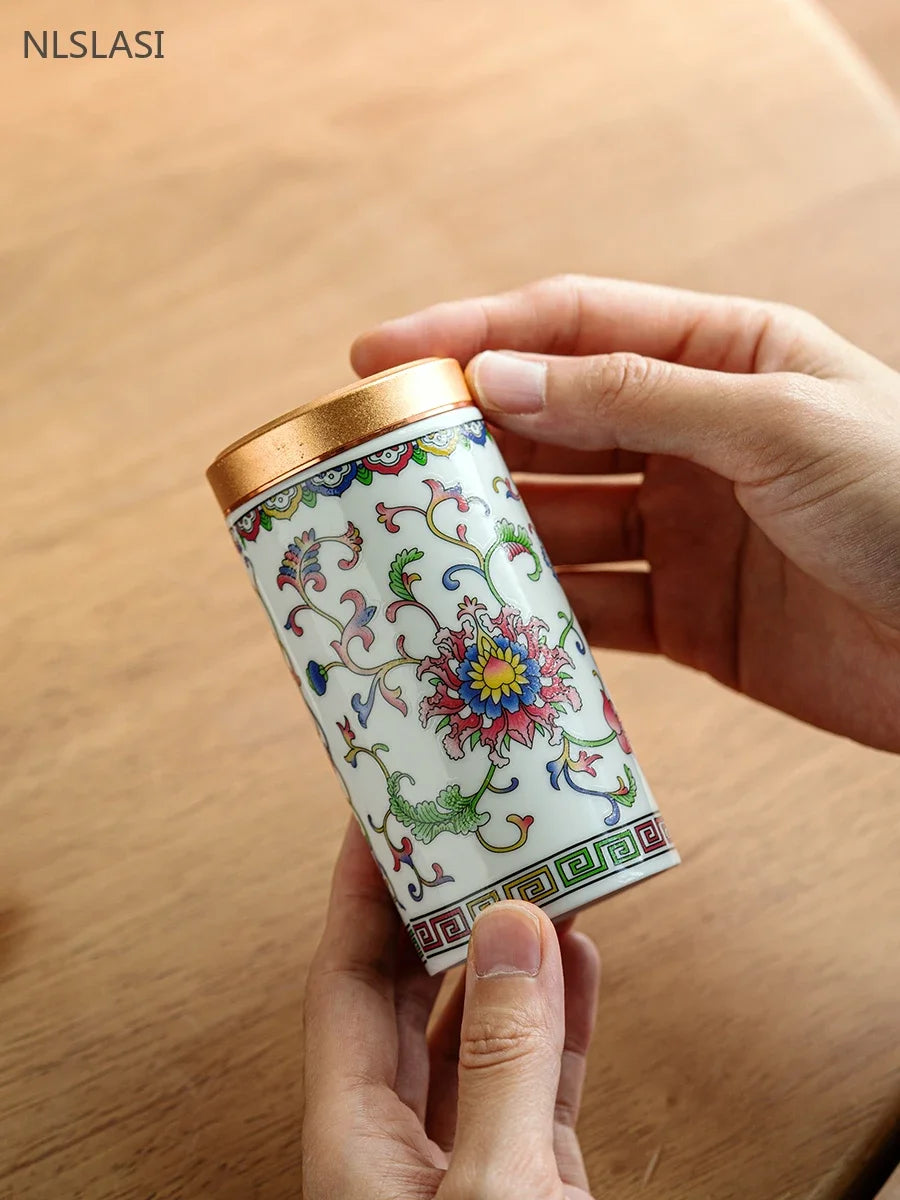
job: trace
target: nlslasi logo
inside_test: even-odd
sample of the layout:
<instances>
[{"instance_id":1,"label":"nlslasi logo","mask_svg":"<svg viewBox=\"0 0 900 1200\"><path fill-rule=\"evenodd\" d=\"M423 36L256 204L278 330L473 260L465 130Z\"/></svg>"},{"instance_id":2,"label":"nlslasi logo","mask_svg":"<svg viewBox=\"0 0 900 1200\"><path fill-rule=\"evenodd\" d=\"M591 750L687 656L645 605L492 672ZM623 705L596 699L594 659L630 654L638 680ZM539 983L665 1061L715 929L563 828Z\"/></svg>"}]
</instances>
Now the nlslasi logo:
<instances>
[{"instance_id":1,"label":"nlslasi logo","mask_svg":"<svg viewBox=\"0 0 900 1200\"><path fill-rule=\"evenodd\" d=\"M160 59L164 58L163 44L164 30L150 31L144 30L129 34L120 29L113 34L104 35L95 30L77 30L67 33L58 30L24 31L24 57L46 59Z\"/></svg>"}]
</instances>

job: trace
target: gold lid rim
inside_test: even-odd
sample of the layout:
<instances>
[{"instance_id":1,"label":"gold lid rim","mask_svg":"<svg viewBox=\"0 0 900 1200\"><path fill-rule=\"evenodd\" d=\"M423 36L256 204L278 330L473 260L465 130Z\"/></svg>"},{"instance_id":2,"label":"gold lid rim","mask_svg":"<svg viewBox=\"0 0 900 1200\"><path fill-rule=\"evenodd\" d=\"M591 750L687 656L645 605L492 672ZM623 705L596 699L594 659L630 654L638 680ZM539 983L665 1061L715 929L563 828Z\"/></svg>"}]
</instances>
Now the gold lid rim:
<instances>
[{"instance_id":1,"label":"gold lid rim","mask_svg":"<svg viewBox=\"0 0 900 1200\"><path fill-rule=\"evenodd\" d=\"M223 515L229 517L243 506L291 478L316 466L321 463L350 451L367 441L393 432L406 426L419 419L440 416L447 412L459 409L476 407L473 398L467 400L457 401L438 408L430 408L418 417L409 418L405 417L361 440L355 440L322 454L318 457L310 460L261 486L255 491L236 502L227 510L223 509Z\"/></svg>"},{"instance_id":2,"label":"gold lid rim","mask_svg":"<svg viewBox=\"0 0 900 1200\"><path fill-rule=\"evenodd\" d=\"M207 479L225 516L252 499L301 471L417 420L475 404L459 363L455 359L432 357L400 365L334 391L258 427L223 449L206 471Z\"/></svg>"}]
</instances>

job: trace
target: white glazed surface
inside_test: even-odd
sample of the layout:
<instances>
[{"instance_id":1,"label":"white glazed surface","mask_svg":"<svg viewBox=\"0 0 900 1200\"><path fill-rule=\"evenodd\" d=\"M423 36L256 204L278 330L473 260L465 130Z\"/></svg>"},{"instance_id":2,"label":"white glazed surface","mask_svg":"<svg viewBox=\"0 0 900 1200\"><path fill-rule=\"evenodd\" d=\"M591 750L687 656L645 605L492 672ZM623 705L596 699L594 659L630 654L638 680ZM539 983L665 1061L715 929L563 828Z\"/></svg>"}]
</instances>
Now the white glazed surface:
<instances>
[{"instance_id":1,"label":"white glazed surface","mask_svg":"<svg viewBox=\"0 0 900 1200\"><path fill-rule=\"evenodd\" d=\"M674 865L679 860L576 622L496 446L473 407L416 423L296 475L231 514L228 525L417 950L432 974L463 960L473 920L481 908L505 896L532 900L556 917ZM398 554L419 551L404 564Z\"/></svg>"}]
</instances>

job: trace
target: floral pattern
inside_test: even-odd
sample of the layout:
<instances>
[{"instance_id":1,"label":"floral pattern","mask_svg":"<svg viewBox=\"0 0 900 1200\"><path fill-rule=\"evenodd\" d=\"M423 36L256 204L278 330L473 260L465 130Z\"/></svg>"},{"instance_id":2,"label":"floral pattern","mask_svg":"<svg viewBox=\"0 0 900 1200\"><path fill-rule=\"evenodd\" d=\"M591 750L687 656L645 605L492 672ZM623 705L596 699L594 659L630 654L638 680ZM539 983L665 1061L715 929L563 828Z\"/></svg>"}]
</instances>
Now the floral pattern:
<instances>
[{"instance_id":1,"label":"floral pattern","mask_svg":"<svg viewBox=\"0 0 900 1200\"><path fill-rule=\"evenodd\" d=\"M527 899L559 865L544 858L556 846L576 872L600 872L602 861L612 863L611 838L655 811L633 758L631 744L593 663L534 527L482 421L470 420L361 454L354 460L309 471L232 520L231 535L251 575L296 682L303 694L381 871L414 939L429 913L435 916L419 952L431 953L455 920L456 907L473 878L472 855L500 855L495 875L477 868L484 879L520 879ZM563 828L568 838L592 835L590 855L556 840Z\"/></svg>"},{"instance_id":2,"label":"floral pattern","mask_svg":"<svg viewBox=\"0 0 900 1200\"><path fill-rule=\"evenodd\" d=\"M416 449L416 443L402 443L366 456L362 459L362 463L371 471L382 474L398 475L414 456Z\"/></svg>"},{"instance_id":3,"label":"floral pattern","mask_svg":"<svg viewBox=\"0 0 900 1200\"><path fill-rule=\"evenodd\" d=\"M542 740L550 750L545 765L553 791L568 790L606 803L605 824L614 827L638 794L634 772L624 762L614 790L597 785L597 767L604 748L615 744L625 756L632 752L611 700L602 691L606 734L588 741L573 731L569 720L582 709L582 698L574 682L575 658L587 655L570 612L559 611L560 631L554 635L547 621L521 607L522 584L513 589L518 605L506 593L511 571L537 584L547 563L532 526L493 513L490 499L464 491L461 484L431 477L421 480L421 502L391 505L380 499L373 504L377 522L390 537L418 527L426 541L399 547L390 564L381 593L370 596L371 577L356 572L365 556L365 539L353 520L340 532L323 533L310 525L286 543L275 583L280 592L295 594L295 601L283 614L284 636L300 640L314 621L317 646L327 646L332 656L308 656L300 680L316 698L325 698L337 674L350 706L336 723L345 762L354 770L367 761L382 780L383 807L366 815L368 837L381 837L391 866L383 868L399 906L404 905L392 881L402 871L408 875L407 895L420 902L426 891L455 881L438 859L425 868L418 862L423 847L448 837L473 837L491 853L509 853L526 844L535 814L504 811L497 830L491 799L516 793L520 781L509 773L513 746L532 749ZM415 458L458 446L464 429L470 445L488 436L468 425L400 444L312 476L241 518L234 526L251 540L260 530L266 505L284 511L303 502L306 488L337 497L359 479L361 473L397 475ZM475 786L455 780L432 795L418 795L414 775L402 768L403 752L374 737L363 738L378 703L438 734L448 762L480 764ZM433 606L436 582L441 595L460 594L464 578L468 589L455 606L455 622L444 624ZM390 652L376 652L384 637L372 627L378 612L395 631ZM423 583L434 543L445 547L439 577ZM492 491L518 504L519 496L507 476L495 477ZM473 513L479 529L492 531L489 542L468 534ZM337 590L332 586L333 568L347 579ZM413 713L406 697L418 695Z\"/></svg>"},{"instance_id":4,"label":"floral pattern","mask_svg":"<svg viewBox=\"0 0 900 1200\"><path fill-rule=\"evenodd\" d=\"M315 494L331 496L338 496L345 492L356 477L357 463L346 463L331 468L313 476L305 483L304 488Z\"/></svg>"},{"instance_id":5,"label":"floral pattern","mask_svg":"<svg viewBox=\"0 0 900 1200\"><path fill-rule=\"evenodd\" d=\"M437 728L447 727L442 743L449 757L457 759L478 742L487 748L490 761L500 766L508 763L502 748L512 740L531 748L536 733L545 734L551 742L560 740L559 715L581 709L581 698L567 682L572 661L564 649L546 643L547 624L535 617L527 619L507 605L494 617L488 617L486 606L468 597L459 607L460 628L438 630L434 638L438 654L424 657L417 669L417 676L433 681L434 691L422 699L419 716L424 727L434 717L442 718Z\"/></svg>"},{"instance_id":6,"label":"floral pattern","mask_svg":"<svg viewBox=\"0 0 900 1200\"><path fill-rule=\"evenodd\" d=\"M398 475L412 462L425 466L431 456L446 457L459 447L464 449L485 445L490 437L482 421L467 421L460 425L432 432L417 439L387 447L356 460L334 466L312 475L299 484L289 486L269 497L236 520L232 526L239 551L248 542L254 542L263 531L268 532L274 528L273 522L292 518L301 504L314 509L320 496L341 497L354 483L369 486L379 475Z\"/></svg>"}]
</instances>

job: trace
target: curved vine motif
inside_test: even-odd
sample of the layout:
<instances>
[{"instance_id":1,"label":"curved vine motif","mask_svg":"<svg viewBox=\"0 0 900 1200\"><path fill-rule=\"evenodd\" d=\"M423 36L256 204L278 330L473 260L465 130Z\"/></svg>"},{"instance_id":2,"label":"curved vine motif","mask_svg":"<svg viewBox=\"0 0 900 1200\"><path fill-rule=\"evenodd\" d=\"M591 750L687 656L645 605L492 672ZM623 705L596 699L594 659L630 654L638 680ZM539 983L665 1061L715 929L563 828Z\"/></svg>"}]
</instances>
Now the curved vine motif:
<instances>
[{"instance_id":1,"label":"curved vine motif","mask_svg":"<svg viewBox=\"0 0 900 1200\"><path fill-rule=\"evenodd\" d=\"M394 599L383 608L384 619L393 626L401 614L419 613L424 642L419 652L408 647L409 629L395 637L394 653L380 662L366 663L377 637L371 625L377 610L358 587L346 586L330 604L324 556L337 553L336 570L350 573L360 560L364 539L351 521L342 534L318 535L313 527L293 538L286 548L277 577L278 589L292 589L300 597L285 619L283 628L301 639L309 621L323 622L335 632L328 644L335 657L327 662L307 661L305 680L318 696L324 696L334 671L347 671L364 682L349 700L360 729L365 729L379 697L404 717L410 715L402 691L402 672L407 669L424 685L417 715L423 728L433 728L451 761L483 752L486 760L480 785L470 793L453 781L430 799L410 799L416 781L407 771L391 770L387 744L360 745L348 714L337 724L347 749L343 759L355 769L361 757L372 759L383 776L386 804L380 815L367 817L371 833L384 839L394 873L406 868L414 877L406 887L413 901L421 900L426 890L453 881L437 861L423 871L415 860L415 844L428 845L441 835L473 836L491 853L508 853L524 846L534 819L530 814L493 815L486 805L491 796L515 792L519 780L503 777L514 743L531 748L540 737L560 751L545 764L553 790L567 789L608 803L607 826L614 826L637 798L637 781L626 762L613 791L596 785L600 749L615 744L625 756L632 750L610 699L603 689L603 714L610 732L599 739L587 740L570 731L568 718L583 707L573 681L573 657L588 654L571 612L557 613L563 629L553 638L545 621L523 613L504 596L504 575L496 571L497 563L524 561L528 580L539 581L547 558L533 529L493 514L488 501L433 478L422 481L428 497L424 504L375 505L379 524L396 536L408 516L421 519L432 537L457 550L459 559L441 573L443 590L459 593L463 572L481 581L486 601L466 594L457 604L455 626L444 625L419 591L426 552L414 544L399 549L389 565L387 585ZM465 517L476 505L490 521L491 541L480 545L470 538ZM517 499L511 480L497 476L492 488ZM383 456L385 470L403 457ZM323 487L342 483L323 474Z\"/></svg>"},{"instance_id":2,"label":"curved vine motif","mask_svg":"<svg viewBox=\"0 0 900 1200\"><path fill-rule=\"evenodd\" d=\"M521 502L521 497L512 481L509 477L497 475L492 479L492 486L495 493L499 493L501 486L505 494L506 498Z\"/></svg>"},{"instance_id":3,"label":"curved vine motif","mask_svg":"<svg viewBox=\"0 0 900 1200\"><path fill-rule=\"evenodd\" d=\"M584 774L592 778L596 776L595 762L602 756L598 754L588 754L587 750L605 746L615 741L624 754L632 755L632 748L613 703L603 684L599 674L594 668L592 674L599 682L603 696L603 715L611 731L605 738L594 740L583 739L569 733L563 733L561 754L546 765L552 787L560 791L560 777L564 778L569 787L582 794L606 799L610 806L610 812L603 822L613 828L621 818L621 806L631 807L637 798L637 781L627 762L623 764L624 777L617 776L618 788L614 791L588 787L572 778L576 774ZM570 615L561 641L572 627L573 619ZM581 748L573 757L573 745ZM576 644L581 647L579 639Z\"/></svg>"},{"instance_id":4,"label":"curved vine motif","mask_svg":"<svg viewBox=\"0 0 900 1200\"><path fill-rule=\"evenodd\" d=\"M559 792L561 776L571 789L582 794L607 800L610 806L610 812L604 819L604 823L613 828L621 818L621 806L632 807L637 797L637 783L633 773L626 762L623 766L625 778L617 777L618 789L614 791L589 787L576 781L574 774L583 774L593 778L597 775L594 764L601 756L597 754L590 754L582 747L573 755L573 746L593 748L609 744L617 735L614 730L608 737L597 740L582 740L570 735L563 735L560 756L546 764L552 787Z\"/></svg>"},{"instance_id":5,"label":"curved vine motif","mask_svg":"<svg viewBox=\"0 0 900 1200\"><path fill-rule=\"evenodd\" d=\"M403 635L396 640L397 655L377 665L367 666L357 662L351 652L351 644L358 639L364 651L370 649L375 637L369 626L376 610L357 589L349 588L340 595L340 604L352 604L353 612L349 619L341 619L319 604L311 594L325 591L326 581L320 563L321 548L329 544L347 547L350 553L336 564L341 571L349 571L358 561L363 542L358 529L350 521L344 534L318 537L312 528L293 539L285 553L277 580L279 590L289 586L301 595L301 603L292 608L283 627L301 638L304 631L298 620L300 613L310 612L330 623L338 632L338 637L329 644L336 656L333 661L323 664L311 659L306 666L307 681L318 696L325 695L329 674L340 666L370 681L365 699L360 691L352 697L351 703L364 728L373 707L377 690L389 704L406 716L407 708L399 687L389 686L387 676L398 667L417 664L419 660L406 655Z\"/></svg>"},{"instance_id":6,"label":"curved vine motif","mask_svg":"<svg viewBox=\"0 0 900 1200\"><path fill-rule=\"evenodd\" d=\"M387 806L378 821L369 814L368 821L372 832L382 836L392 857L392 870L398 872L403 865L413 872L414 880L406 886L412 900L421 901L425 889L455 881L436 860L431 865L431 876L425 875L415 863L412 838L404 832L393 837L388 823L392 820L421 844L428 845L444 832L459 835L474 834L483 846L495 853L507 853L524 845L534 818L530 815L509 814L505 820L519 831L516 838L510 843L496 844L488 839L483 827L492 821L492 813L479 810L479 804L487 793L509 793L519 786L515 776L502 788L493 782L497 766L491 763L475 792L464 794L458 784L450 783L433 798L412 803L404 794L404 784L415 787L415 778L407 772L390 770L384 758L391 750L386 744L358 745L350 721L345 717L338 728L348 748L344 758L353 768L357 767L360 756L368 757L377 764L384 778Z\"/></svg>"},{"instance_id":7,"label":"curved vine motif","mask_svg":"<svg viewBox=\"0 0 900 1200\"><path fill-rule=\"evenodd\" d=\"M378 695L405 716L408 710L400 686L391 686L387 677L400 666L420 666L425 656L416 657L407 652L405 635L397 636L394 656L383 662L368 666L356 661L350 647L355 638L367 652L375 640L369 625L377 609L356 589L349 588L340 595L340 604L353 604L353 615L348 619L326 609L312 594L324 591L327 582L320 563L321 549L328 544L346 547L351 553L337 562L339 570L348 571L357 563L363 543L358 529L350 522L344 535L317 536L313 528L294 538L286 550L277 579L278 588L290 587L299 592L302 601L289 612L284 628L301 638L304 631L298 617L308 611L332 624L339 636L329 644L337 657L326 664L310 658L305 671L310 686L319 697L325 694L330 673L342 667L366 680L366 686L352 696L351 705L365 729ZM441 528L434 517L438 506L450 501L463 515L476 503L490 516L490 506L479 497L465 497L459 485L446 486L434 478L425 481L431 497L426 507L408 505L391 508L377 503L378 519L391 534L401 531L395 517L407 511L422 516L433 535L471 555L473 561L456 563L443 573L442 584L448 592L459 589L458 573L471 570L483 579L497 603L506 604L492 576L492 560L499 551L510 562L526 554L533 564L527 578L538 581L543 566L530 532L501 517L494 522L494 538L485 552L469 540L467 526L459 522L454 535ZM442 634L441 624L431 608L413 590L422 577L410 566L424 557L422 549L412 547L401 550L391 564L388 580L390 591L398 598L386 607L385 618L392 624L404 608L414 608L423 614L435 631L435 640Z\"/></svg>"},{"instance_id":8,"label":"curved vine motif","mask_svg":"<svg viewBox=\"0 0 900 1200\"><path fill-rule=\"evenodd\" d=\"M586 648L581 638L575 628L575 620L573 612L567 613L561 611L557 613L557 617L565 622L564 627L559 638L559 644L560 648L564 648L567 637L572 633L575 641L575 646L578 653L583 657L586 653ZM593 674L599 679L598 673L594 669Z\"/></svg>"},{"instance_id":9,"label":"curved vine motif","mask_svg":"<svg viewBox=\"0 0 900 1200\"><path fill-rule=\"evenodd\" d=\"M509 562L524 553L531 558L534 567L527 577L536 582L544 569L531 534L523 526L515 526L505 518L500 518L494 522L494 539L485 551L469 540L467 525L458 523L454 534L442 529L436 518L437 508L447 503L452 504L460 514L468 513L473 504L479 505L488 517L492 514L490 506L482 497L464 495L459 484L447 486L435 479L428 479L424 481L430 492L429 502L424 508L416 505L388 506L381 502L375 506L379 521L392 535L401 531L396 519L400 514L412 513L422 517L428 529L437 539L459 548L468 558L447 568L442 575L442 584L446 590L457 590L460 585L458 575L464 571L472 572L484 581L496 601L503 606L505 602L491 571L492 560L497 552L503 550Z\"/></svg>"}]
</instances>

